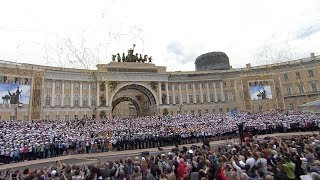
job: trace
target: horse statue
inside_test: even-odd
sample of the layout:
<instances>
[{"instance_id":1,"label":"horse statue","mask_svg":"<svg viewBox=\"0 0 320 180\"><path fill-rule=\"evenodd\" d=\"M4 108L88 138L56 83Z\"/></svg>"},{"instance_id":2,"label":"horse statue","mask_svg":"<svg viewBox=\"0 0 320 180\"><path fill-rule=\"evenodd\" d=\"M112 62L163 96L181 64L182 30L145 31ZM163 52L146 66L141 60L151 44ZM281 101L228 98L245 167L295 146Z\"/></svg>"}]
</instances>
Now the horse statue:
<instances>
[{"instance_id":1,"label":"horse statue","mask_svg":"<svg viewBox=\"0 0 320 180\"><path fill-rule=\"evenodd\" d=\"M8 95L6 95L2 97L3 103L3 107L8 106L8 104L10 108L10 102L9 104L10 96Z\"/></svg>"}]
</instances>

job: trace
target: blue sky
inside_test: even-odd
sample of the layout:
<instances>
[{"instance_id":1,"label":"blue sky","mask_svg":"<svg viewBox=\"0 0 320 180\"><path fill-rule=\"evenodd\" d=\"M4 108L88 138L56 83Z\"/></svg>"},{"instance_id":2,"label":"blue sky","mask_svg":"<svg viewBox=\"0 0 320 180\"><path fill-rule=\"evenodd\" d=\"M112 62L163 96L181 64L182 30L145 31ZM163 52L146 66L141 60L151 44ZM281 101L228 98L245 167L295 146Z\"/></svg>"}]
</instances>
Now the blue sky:
<instances>
[{"instance_id":1,"label":"blue sky","mask_svg":"<svg viewBox=\"0 0 320 180\"><path fill-rule=\"evenodd\" d=\"M251 100L258 99L257 95L261 92L263 91L263 88L266 92L266 96L268 99L272 99L272 91L270 86L251 86L250 89Z\"/></svg>"},{"instance_id":2,"label":"blue sky","mask_svg":"<svg viewBox=\"0 0 320 180\"><path fill-rule=\"evenodd\" d=\"M305 57L309 57L311 52L320 55L320 49L318 41L320 37L320 1L316 0L258 0L226 0L174 1L166 0L160 1L138 0L133 1L129 0L98 0L94 1L82 0L55 1L39 0L20 1L16 0L2 2L0 8L0 59L9 61L78 68L95 68L95 63L110 63L112 54L125 52L135 44L137 53L152 55L156 65L167 66L169 71L194 71L194 61L197 56L212 51L223 51L229 56L231 66L236 67L244 67L246 63L259 64L265 64Z\"/></svg>"}]
</instances>

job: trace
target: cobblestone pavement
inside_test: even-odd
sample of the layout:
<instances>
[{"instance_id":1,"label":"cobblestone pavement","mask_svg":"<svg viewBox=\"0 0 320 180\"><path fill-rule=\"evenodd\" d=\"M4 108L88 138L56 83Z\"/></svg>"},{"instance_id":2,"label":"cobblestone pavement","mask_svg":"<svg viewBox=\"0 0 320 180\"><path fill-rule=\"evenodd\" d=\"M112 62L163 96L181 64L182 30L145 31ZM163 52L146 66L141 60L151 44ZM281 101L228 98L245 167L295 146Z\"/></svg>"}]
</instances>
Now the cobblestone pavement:
<instances>
[{"instance_id":1,"label":"cobblestone pavement","mask_svg":"<svg viewBox=\"0 0 320 180\"><path fill-rule=\"evenodd\" d=\"M38 160L27 161L15 163L1 165L0 170L14 169L18 169L22 170L27 167L31 169L39 169L44 167L48 167L56 161L61 161L61 163L76 164L90 164L95 163L99 161L104 162L112 160L125 159L129 157L133 157L140 156L143 151L149 151L150 155L154 155L158 154L167 153L172 150L173 146L169 146L163 147L163 151L159 151L158 148L141 149L122 151L112 151L100 153L70 155ZM289 137L295 135L306 135L320 132L314 131L312 132L301 132L285 133L281 133L261 135L258 136L259 139L262 139L266 137L280 137L278 138ZM236 139L231 139L227 140L211 141L210 144L212 146L222 145L232 141L236 141ZM200 146L203 144L201 143L196 143L192 144L188 144L180 145L180 147L184 146L189 147L193 145Z\"/></svg>"}]
</instances>

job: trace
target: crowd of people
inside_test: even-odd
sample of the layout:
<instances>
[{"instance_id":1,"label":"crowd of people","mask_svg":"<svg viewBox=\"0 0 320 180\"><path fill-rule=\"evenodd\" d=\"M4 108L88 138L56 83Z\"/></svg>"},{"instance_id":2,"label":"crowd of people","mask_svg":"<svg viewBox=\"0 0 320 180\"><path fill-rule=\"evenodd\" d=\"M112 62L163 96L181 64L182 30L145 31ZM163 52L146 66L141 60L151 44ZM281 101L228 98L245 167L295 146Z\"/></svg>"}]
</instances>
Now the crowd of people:
<instances>
[{"instance_id":1,"label":"crowd of people","mask_svg":"<svg viewBox=\"0 0 320 180\"><path fill-rule=\"evenodd\" d=\"M139 149L199 142L203 139L214 140L229 137L235 137L239 134L238 125L243 123L244 131L251 131L253 135L258 134L293 131L302 131L317 130L320 122L320 117L310 114L303 113L295 111L288 111L279 110L275 111L265 112L260 113L244 112L240 113L236 116L225 114L212 114L212 113L192 115L162 116L153 116L133 118L121 118L103 119L98 121L85 119L64 121L51 121L45 120L28 122L10 121L4 121L0 122L0 162L7 163L46 158L71 154L88 153L105 152L111 150L118 150Z\"/></svg>"},{"instance_id":2,"label":"crowd of people","mask_svg":"<svg viewBox=\"0 0 320 180\"><path fill-rule=\"evenodd\" d=\"M301 180L320 180L320 136L318 132L311 135L298 136L300 135L279 139L272 137L243 142L234 141L224 145L212 147L208 146L192 146L188 148L184 146L177 151L165 153L154 156L140 156L112 161L100 162L88 165L68 165L57 161L48 168L33 170L27 168L22 171L16 170L8 170L1 173L0 179L16 179L27 180L31 179L50 180L101 180L195 180Z\"/></svg>"}]
</instances>

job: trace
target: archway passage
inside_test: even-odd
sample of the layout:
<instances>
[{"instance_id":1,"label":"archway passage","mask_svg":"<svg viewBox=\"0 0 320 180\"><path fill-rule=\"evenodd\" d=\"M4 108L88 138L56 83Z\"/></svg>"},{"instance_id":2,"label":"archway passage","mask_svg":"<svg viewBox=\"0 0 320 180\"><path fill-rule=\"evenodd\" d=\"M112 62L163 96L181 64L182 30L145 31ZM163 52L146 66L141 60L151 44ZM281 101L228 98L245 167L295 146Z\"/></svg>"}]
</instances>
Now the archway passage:
<instances>
[{"instance_id":1,"label":"archway passage","mask_svg":"<svg viewBox=\"0 0 320 180\"><path fill-rule=\"evenodd\" d=\"M112 102L112 108L113 116L135 116L140 115L140 107L138 103L133 98L129 97L120 97L118 98Z\"/></svg>"},{"instance_id":2,"label":"archway passage","mask_svg":"<svg viewBox=\"0 0 320 180\"><path fill-rule=\"evenodd\" d=\"M151 110L150 109L156 105L156 100L153 94L150 90L143 86L138 84L130 84L124 86L119 89L118 90L113 97L111 105L112 107L112 115L115 116L121 116L125 117L129 114L135 114L131 111L135 109L136 115L137 116L142 116L149 115L153 114ZM130 111L132 113L127 113Z\"/></svg>"}]
</instances>

